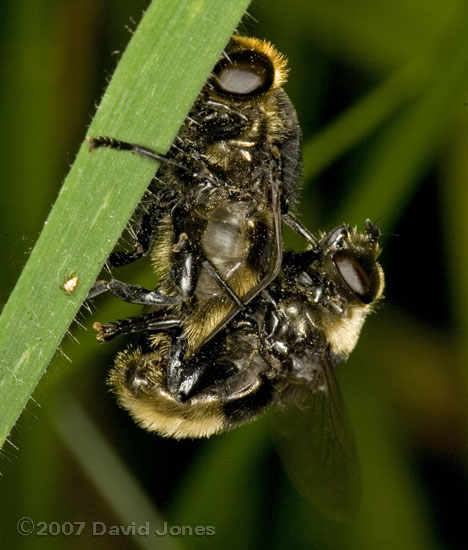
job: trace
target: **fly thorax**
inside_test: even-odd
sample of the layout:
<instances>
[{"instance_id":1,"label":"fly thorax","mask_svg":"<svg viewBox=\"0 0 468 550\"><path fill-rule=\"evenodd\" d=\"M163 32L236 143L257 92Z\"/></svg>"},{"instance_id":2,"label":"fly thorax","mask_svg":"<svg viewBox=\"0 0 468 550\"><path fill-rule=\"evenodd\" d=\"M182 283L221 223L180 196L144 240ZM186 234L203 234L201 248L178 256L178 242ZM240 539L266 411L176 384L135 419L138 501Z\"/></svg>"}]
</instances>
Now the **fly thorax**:
<instances>
[{"instance_id":1,"label":"fly thorax","mask_svg":"<svg viewBox=\"0 0 468 550\"><path fill-rule=\"evenodd\" d=\"M269 332L268 341L277 354L286 356L293 349L307 341L312 337L315 327L310 324L304 312L303 305L296 301L286 301L279 305L274 312L272 311L269 317L265 318L265 328Z\"/></svg>"}]
</instances>

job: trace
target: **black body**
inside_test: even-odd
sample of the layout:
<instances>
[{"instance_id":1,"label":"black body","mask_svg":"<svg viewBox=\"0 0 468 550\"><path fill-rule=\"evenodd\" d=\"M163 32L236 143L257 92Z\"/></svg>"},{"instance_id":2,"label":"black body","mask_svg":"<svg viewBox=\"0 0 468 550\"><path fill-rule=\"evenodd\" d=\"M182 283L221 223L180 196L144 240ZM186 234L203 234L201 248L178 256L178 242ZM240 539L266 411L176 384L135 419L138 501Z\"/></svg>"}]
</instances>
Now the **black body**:
<instances>
[{"instance_id":1,"label":"black body","mask_svg":"<svg viewBox=\"0 0 468 550\"><path fill-rule=\"evenodd\" d=\"M140 346L119 353L108 381L119 401L142 427L169 437L203 437L230 429L254 419L272 404L292 404L306 410L294 414L284 413L279 436L292 479L322 510L340 520L355 509L359 493L359 470L354 441L348 427L334 373L338 365L346 359L356 344L364 320L382 294L384 283L382 270L376 260L381 250L377 243L379 229L368 221L364 235L343 224L323 236L311 250L300 253L288 253L284 255L281 275L257 296L229 325L182 363L179 392L176 396L169 387L167 374L172 355L171 349L178 346L177 337L170 325L162 326L169 318L162 312L157 312L137 326L114 324L106 327L109 332L143 331Z\"/></svg>"},{"instance_id":2,"label":"black body","mask_svg":"<svg viewBox=\"0 0 468 550\"><path fill-rule=\"evenodd\" d=\"M224 419L215 431L225 430L256 416L267 406L274 402L284 401L301 386L314 391L323 371L332 373L353 349L366 316L383 292L383 274L377 260L380 250L376 241L376 228L368 222L366 234L362 234L344 225L337 227L321 238L318 247L302 253L287 253L283 259L282 274L222 331L183 362L180 395L165 395L189 415L203 402L217 405ZM120 354L110 378L111 384L126 406L125 399L147 400L157 411L159 406L165 410L159 395L167 390L166 374L175 340L171 319L165 312L155 312L142 324L132 328L128 323L122 328L119 323L106 326L109 331L129 332L133 330L144 332L138 349ZM152 422L139 419L147 428ZM174 436L183 433L176 427ZM169 425L161 431L174 429Z\"/></svg>"},{"instance_id":3,"label":"black body","mask_svg":"<svg viewBox=\"0 0 468 550\"><path fill-rule=\"evenodd\" d=\"M116 280L96 282L88 297L107 291L126 301L157 307L171 306L179 324L178 347L174 347L169 376L172 390L179 393L181 362L226 326L233 317L276 277L281 267L282 251L281 221L286 221L297 231L310 239L310 234L288 211L295 201L301 167L300 132L294 108L281 86L285 79L285 60L268 42L234 36L198 97L168 154L164 158L145 147L105 137L89 138L90 148L106 147L127 150L162 162L131 228L135 242L134 250L113 252L108 262L115 268L150 253L160 281L156 289L148 290ZM109 335L101 331L97 337L104 341Z\"/></svg>"}]
</instances>

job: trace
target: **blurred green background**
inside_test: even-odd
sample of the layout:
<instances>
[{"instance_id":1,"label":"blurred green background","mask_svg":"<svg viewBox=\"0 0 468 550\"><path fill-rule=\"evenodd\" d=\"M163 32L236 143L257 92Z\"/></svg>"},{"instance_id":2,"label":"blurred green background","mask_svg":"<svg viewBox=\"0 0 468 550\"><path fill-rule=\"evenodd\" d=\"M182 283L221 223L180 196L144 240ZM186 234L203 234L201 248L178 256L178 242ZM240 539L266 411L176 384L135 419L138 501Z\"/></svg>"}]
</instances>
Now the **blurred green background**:
<instances>
[{"instance_id":1,"label":"blurred green background","mask_svg":"<svg viewBox=\"0 0 468 550\"><path fill-rule=\"evenodd\" d=\"M386 302L368 321L355 352L338 376L359 446L364 478L363 504L354 521L338 525L322 517L294 489L285 476L269 432L268 417L236 431L204 441L172 441L142 432L116 404L105 386L105 376L122 341L98 346L91 325L96 320L109 321L138 311L109 297L96 300L94 312L82 311L0 454L0 539L4 548L178 548L225 548L390 549L467 548L465 522L467 510L468 266L468 8L465 0L288 0L254 0L242 31L270 40L289 58L290 74L286 89L297 109L304 136L304 184L299 214L312 231L344 221L362 226L368 216L384 230L382 262L387 277ZM1 252L0 305L6 302L50 209L118 59L148 1L97 0L0 1L0 82ZM150 521L152 530L166 520L169 526L215 526L215 536L113 536L92 534L92 522L132 525ZM17 522L24 516L49 525L51 535L18 535ZM118 276L151 286L152 276L148 266L127 266ZM56 524L86 522L81 536L54 535ZM301 246L288 235L289 246Z\"/></svg>"}]
</instances>

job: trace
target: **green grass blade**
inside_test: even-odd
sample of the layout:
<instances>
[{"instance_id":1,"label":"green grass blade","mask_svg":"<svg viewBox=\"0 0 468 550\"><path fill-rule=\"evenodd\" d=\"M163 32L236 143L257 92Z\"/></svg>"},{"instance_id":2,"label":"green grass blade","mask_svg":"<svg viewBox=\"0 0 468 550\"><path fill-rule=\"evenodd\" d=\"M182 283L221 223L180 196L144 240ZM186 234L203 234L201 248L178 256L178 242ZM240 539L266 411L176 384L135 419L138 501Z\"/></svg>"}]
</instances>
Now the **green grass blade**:
<instances>
[{"instance_id":1,"label":"green grass blade","mask_svg":"<svg viewBox=\"0 0 468 550\"><path fill-rule=\"evenodd\" d=\"M303 150L304 164L304 180L309 180L317 176L335 160L373 132L379 129L401 106L405 104L419 92L428 81L426 63L424 59L418 58L397 71L375 89L358 101L327 126L318 132L304 144Z\"/></svg>"},{"instance_id":2,"label":"green grass blade","mask_svg":"<svg viewBox=\"0 0 468 550\"><path fill-rule=\"evenodd\" d=\"M264 417L242 428L214 438L201 448L190 469L181 476L178 486L171 496L171 502L167 511L168 517L176 523L182 521L190 525L212 525L216 527L216 536L210 539L205 537L194 537L191 541L190 549L227 548L252 548L261 546L263 535L258 527L261 523L263 501L262 484L258 472L264 466L269 447L270 434L268 428L268 418ZM231 530L221 528L229 524L233 515L240 513L242 520L236 525L234 546ZM246 484L249 488L247 500L245 492ZM239 512L238 507L242 501L242 508Z\"/></svg>"},{"instance_id":3,"label":"green grass blade","mask_svg":"<svg viewBox=\"0 0 468 550\"><path fill-rule=\"evenodd\" d=\"M154 162L104 149L90 154L83 145L17 285L3 311L0 322L0 445L6 439L101 267L137 204L156 168ZM180 0L176 2L153 0L119 64L88 133L92 135L104 134L144 144L164 153L168 148L205 79L249 3L248 0L232 0L228 3L215 0ZM62 284L73 275L80 281L74 293L67 295Z\"/></svg>"},{"instance_id":4,"label":"green grass blade","mask_svg":"<svg viewBox=\"0 0 468 550\"><path fill-rule=\"evenodd\" d=\"M157 537L156 531L162 532L164 528L164 520L150 499L118 455L109 444L76 400L64 391L59 400L56 400L54 414L50 416L52 425L67 447L79 461L79 463L106 502L116 515L123 525L130 526L133 522L137 527L149 525L149 535L134 536L135 547L151 550L155 548L155 539L157 539L157 548L161 550L180 550L184 547L176 538L168 537Z\"/></svg>"},{"instance_id":5,"label":"green grass blade","mask_svg":"<svg viewBox=\"0 0 468 550\"><path fill-rule=\"evenodd\" d=\"M383 220L383 227L391 228L421 182L424 175L433 160L433 155L447 138L447 132L453 123L464 111L465 92L468 81L468 57L466 53L468 45L468 16L459 20L456 32L454 31L440 54L447 61L434 72L433 79L416 100L402 112L376 142L368 163L357 181L352 182L346 202L336 216L336 220L359 224L367 217Z\"/></svg>"}]
</instances>

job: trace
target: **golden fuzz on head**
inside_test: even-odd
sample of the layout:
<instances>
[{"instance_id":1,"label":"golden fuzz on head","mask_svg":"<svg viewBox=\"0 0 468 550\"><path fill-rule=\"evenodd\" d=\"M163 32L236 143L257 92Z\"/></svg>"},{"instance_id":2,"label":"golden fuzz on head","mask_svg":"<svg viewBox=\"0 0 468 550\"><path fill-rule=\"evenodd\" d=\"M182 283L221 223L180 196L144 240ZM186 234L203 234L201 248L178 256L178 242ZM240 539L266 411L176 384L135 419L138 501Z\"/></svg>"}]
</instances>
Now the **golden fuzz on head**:
<instances>
[{"instance_id":1,"label":"golden fuzz on head","mask_svg":"<svg viewBox=\"0 0 468 550\"><path fill-rule=\"evenodd\" d=\"M274 89L280 87L286 82L288 73L287 60L285 56L281 53L268 41L255 38L239 36L232 36L233 41L241 46L263 54L272 61L275 71L274 80L272 88Z\"/></svg>"}]
</instances>

